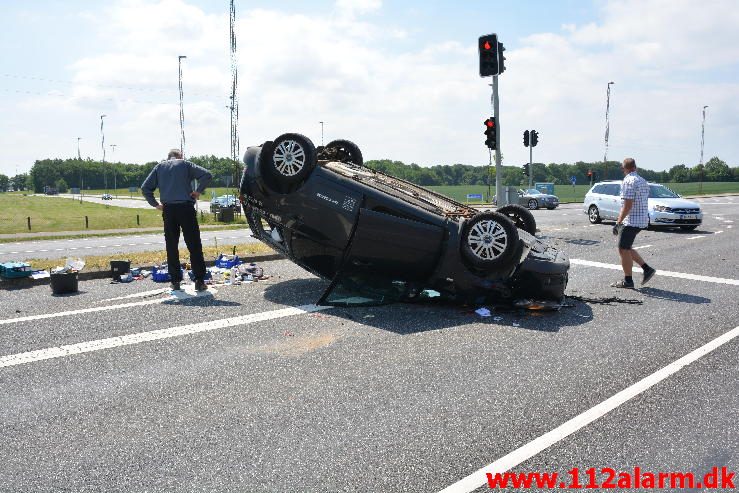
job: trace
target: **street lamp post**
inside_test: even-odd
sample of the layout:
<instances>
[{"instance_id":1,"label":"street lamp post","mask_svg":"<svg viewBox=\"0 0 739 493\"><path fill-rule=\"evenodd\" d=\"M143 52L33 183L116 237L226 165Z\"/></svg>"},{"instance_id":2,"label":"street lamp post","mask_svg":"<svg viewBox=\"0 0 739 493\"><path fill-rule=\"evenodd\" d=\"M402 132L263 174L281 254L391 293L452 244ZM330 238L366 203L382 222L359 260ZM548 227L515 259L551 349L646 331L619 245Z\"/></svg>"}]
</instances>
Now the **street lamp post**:
<instances>
[{"instance_id":1,"label":"street lamp post","mask_svg":"<svg viewBox=\"0 0 739 493\"><path fill-rule=\"evenodd\" d=\"M321 144L323 147L324 143L324 121L320 121L319 123L321 124Z\"/></svg>"},{"instance_id":2,"label":"street lamp post","mask_svg":"<svg viewBox=\"0 0 739 493\"><path fill-rule=\"evenodd\" d=\"M114 194L117 198L117 176L114 162L114 158L115 148L118 146L115 144L111 144L110 146L112 149L112 154L111 165L113 170L114 180Z\"/></svg>"},{"instance_id":3,"label":"street lamp post","mask_svg":"<svg viewBox=\"0 0 739 493\"><path fill-rule=\"evenodd\" d=\"M101 122L101 137L102 159L102 164L104 176L104 185L107 193L107 175L105 169L105 156L104 123L104 119L107 115L104 114L100 116Z\"/></svg>"},{"instance_id":4,"label":"street lamp post","mask_svg":"<svg viewBox=\"0 0 739 493\"><path fill-rule=\"evenodd\" d=\"M615 83L612 81L607 84L607 94L606 117L605 141L604 160L604 174L603 179L606 180L608 179L607 170L607 158L609 137L610 125L609 119L610 99L611 85Z\"/></svg>"},{"instance_id":5,"label":"street lamp post","mask_svg":"<svg viewBox=\"0 0 739 493\"><path fill-rule=\"evenodd\" d=\"M181 141L181 151L184 159L185 155L185 144L184 121L183 98L182 68L182 60L186 58L186 56L180 55L178 58L178 64L179 74L178 78L179 82L179 93L180 115Z\"/></svg>"},{"instance_id":6,"label":"street lamp post","mask_svg":"<svg viewBox=\"0 0 739 493\"><path fill-rule=\"evenodd\" d=\"M708 108L708 105L704 105L702 111L702 122L701 141L700 164L700 173L699 194L703 193L702 192L703 176L703 170L704 148L704 134L705 126L706 108Z\"/></svg>"},{"instance_id":7,"label":"street lamp post","mask_svg":"<svg viewBox=\"0 0 739 493\"><path fill-rule=\"evenodd\" d=\"M77 137L77 144L78 156L78 160L81 160L80 143L81 138L79 137Z\"/></svg>"}]
</instances>

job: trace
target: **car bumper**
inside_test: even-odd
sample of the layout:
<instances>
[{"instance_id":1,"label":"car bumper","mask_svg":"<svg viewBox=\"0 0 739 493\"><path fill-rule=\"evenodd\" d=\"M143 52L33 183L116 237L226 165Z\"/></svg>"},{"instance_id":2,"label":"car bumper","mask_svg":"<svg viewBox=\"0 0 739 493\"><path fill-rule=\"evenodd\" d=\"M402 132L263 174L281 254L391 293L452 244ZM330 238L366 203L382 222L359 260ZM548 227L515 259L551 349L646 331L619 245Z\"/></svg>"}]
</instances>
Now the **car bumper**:
<instances>
[{"instance_id":1,"label":"car bumper","mask_svg":"<svg viewBox=\"0 0 739 493\"><path fill-rule=\"evenodd\" d=\"M702 223L703 213L691 214L681 214L668 212L650 211L649 215L651 226L667 226L700 225Z\"/></svg>"}]
</instances>

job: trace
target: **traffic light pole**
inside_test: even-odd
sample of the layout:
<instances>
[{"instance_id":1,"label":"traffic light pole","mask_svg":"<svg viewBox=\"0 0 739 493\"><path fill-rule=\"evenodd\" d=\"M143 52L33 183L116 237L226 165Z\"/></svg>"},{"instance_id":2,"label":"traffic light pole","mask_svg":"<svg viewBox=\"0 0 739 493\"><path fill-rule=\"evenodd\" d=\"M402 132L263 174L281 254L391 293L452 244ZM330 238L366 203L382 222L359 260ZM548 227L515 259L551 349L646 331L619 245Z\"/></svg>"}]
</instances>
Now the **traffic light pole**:
<instances>
[{"instance_id":1,"label":"traffic light pole","mask_svg":"<svg viewBox=\"0 0 739 493\"><path fill-rule=\"evenodd\" d=\"M493 114L496 120L495 130L496 134L495 165L496 174L495 187L495 195L499 206L502 205L502 185L500 181L501 173L501 158L500 149L501 145L500 132L499 101L498 94L498 75L492 75L492 90L491 101L493 108Z\"/></svg>"},{"instance_id":2,"label":"traffic light pole","mask_svg":"<svg viewBox=\"0 0 739 493\"><path fill-rule=\"evenodd\" d=\"M529 186L528 188L532 188L533 173L533 169L532 154L533 146L530 145L529 148L530 152L529 165L529 174L528 178Z\"/></svg>"}]
</instances>

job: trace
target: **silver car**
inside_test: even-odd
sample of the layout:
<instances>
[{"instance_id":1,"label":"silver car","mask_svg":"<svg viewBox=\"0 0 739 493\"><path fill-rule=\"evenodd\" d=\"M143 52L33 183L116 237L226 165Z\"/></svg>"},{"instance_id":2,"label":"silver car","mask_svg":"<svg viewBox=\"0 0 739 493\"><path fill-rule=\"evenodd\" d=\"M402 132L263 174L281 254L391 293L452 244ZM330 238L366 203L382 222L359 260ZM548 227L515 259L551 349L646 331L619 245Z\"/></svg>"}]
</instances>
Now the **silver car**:
<instances>
[{"instance_id":1,"label":"silver car","mask_svg":"<svg viewBox=\"0 0 739 493\"><path fill-rule=\"evenodd\" d=\"M684 230L694 230L701 224L703 215L698 203L684 199L665 186L655 183L649 183L648 211L649 215L649 227L679 227ZM583 206L583 212L588 215L589 221L595 225L603 220L616 220L621 209L621 181L605 181L596 184L587 192Z\"/></svg>"},{"instance_id":2,"label":"silver car","mask_svg":"<svg viewBox=\"0 0 739 493\"><path fill-rule=\"evenodd\" d=\"M535 189L518 190L519 200L519 204L533 210L543 207L552 210L559 206L559 200L557 196L549 194L547 194Z\"/></svg>"}]
</instances>

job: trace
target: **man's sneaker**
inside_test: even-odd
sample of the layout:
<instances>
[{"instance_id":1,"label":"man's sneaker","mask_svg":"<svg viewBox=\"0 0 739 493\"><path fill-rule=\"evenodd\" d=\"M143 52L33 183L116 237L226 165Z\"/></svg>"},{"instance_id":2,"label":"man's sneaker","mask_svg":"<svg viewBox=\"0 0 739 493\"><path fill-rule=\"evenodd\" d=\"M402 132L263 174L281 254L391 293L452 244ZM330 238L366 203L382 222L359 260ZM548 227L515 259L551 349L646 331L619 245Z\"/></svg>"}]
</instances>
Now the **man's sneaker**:
<instances>
[{"instance_id":1,"label":"man's sneaker","mask_svg":"<svg viewBox=\"0 0 739 493\"><path fill-rule=\"evenodd\" d=\"M635 287L633 282L629 283L624 280L620 280L620 281L615 282L610 285L612 287L621 288L632 289Z\"/></svg>"},{"instance_id":2,"label":"man's sneaker","mask_svg":"<svg viewBox=\"0 0 739 493\"><path fill-rule=\"evenodd\" d=\"M171 282L171 290L176 291L177 291L181 290L180 282Z\"/></svg>"},{"instance_id":3,"label":"man's sneaker","mask_svg":"<svg viewBox=\"0 0 739 493\"><path fill-rule=\"evenodd\" d=\"M655 275L657 271L653 268L650 268L644 271L642 280L641 285L644 285L651 280L654 275Z\"/></svg>"},{"instance_id":4,"label":"man's sneaker","mask_svg":"<svg viewBox=\"0 0 739 493\"><path fill-rule=\"evenodd\" d=\"M202 280L196 280L194 285L195 291L200 292L205 291L208 289L204 281Z\"/></svg>"}]
</instances>

